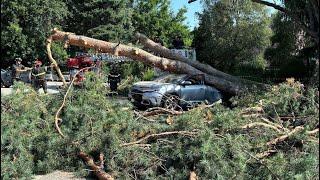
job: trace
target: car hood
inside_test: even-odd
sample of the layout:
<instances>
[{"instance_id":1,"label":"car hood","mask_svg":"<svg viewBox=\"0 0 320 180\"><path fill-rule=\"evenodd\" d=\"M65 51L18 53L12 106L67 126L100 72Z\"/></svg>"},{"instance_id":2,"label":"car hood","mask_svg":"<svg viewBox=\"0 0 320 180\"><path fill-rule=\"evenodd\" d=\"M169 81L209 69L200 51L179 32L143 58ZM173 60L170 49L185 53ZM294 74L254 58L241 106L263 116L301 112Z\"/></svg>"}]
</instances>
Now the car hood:
<instances>
[{"instance_id":1,"label":"car hood","mask_svg":"<svg viewBox=\"0 0 320 180\"><path fill-rule=\"evenodd\" d=\"M134 82L132 89L137 89L142 91L149 90L154 90L159 89L164 86L169 85L171 84L169 83L164 83L153 81L143 81L135 83Z\"/></svg>"}]
</instances>

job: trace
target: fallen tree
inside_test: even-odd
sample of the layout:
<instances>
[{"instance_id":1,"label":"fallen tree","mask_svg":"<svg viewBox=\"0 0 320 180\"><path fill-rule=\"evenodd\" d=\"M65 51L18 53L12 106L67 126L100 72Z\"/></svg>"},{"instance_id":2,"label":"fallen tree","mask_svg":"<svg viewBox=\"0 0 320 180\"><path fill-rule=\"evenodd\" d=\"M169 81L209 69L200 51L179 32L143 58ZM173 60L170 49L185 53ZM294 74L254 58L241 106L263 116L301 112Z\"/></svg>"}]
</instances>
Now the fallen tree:
<instances>
[{"instance_id":1,"label":"fallen tree","mask_svg":"<svg viewBox=\"0 0 320 180\"><path fill-rule=\"evenodd\" d=\"M162 55L160 56L165 57L171 59L180 61L188 64L193 67L205 73L213 76L222 78L232 82L239 81L249 84L250 83L255 83L248 80L245 80L228 74L220 71L210 66L211 65L201 63L198 61L189 60L189 59L178 54L165 47L160 45L160 44L153 41L144 35L140 33L136 33L135 36L139 41L141 43L147 48L156 53Z\"/></svg>"},{"instance_id":2,"label":"fallen tree","mask_svg":"<svg viewBox=\"0 0 320 180\"><path fill-rule=\"evenodd\" d=\"M275 86L271 90L259 96L251 93L236 99L238 107L230 109L220 105L210 106L200 106L176 116L172 110L144 118L144 112L137 113L131 110L131 104L121 104L105 95L107 91L103 84L103 80L89 72L85 81L84 88L70 90L65 101L65 105L59 116L62 120L60 127L65 139L59 135L53 125L53 121L56 112L61 106L64 96L60 94L55 94L48 96L39 96L31 87L21 83L17 83L14 89L14 96L4 96L1 100L1 136L1 179L32 179L33 174L45 174L56 170L77 172L79 177L87 177L92 175L105 179L192 179L196 176L200 179L216 179L220 177L224 179L293 179L297 177L306 177L305 179L316 179L319 175L319 95L317 89L303 89L300 84L292 81ZM243 116L251 113L260 115L258 116ZM291 120L279 118L293 116Z\"/></svg>"},{"instance_id":3,"label":"fallen tree","mask_svg":"<svg viewBox=\"0 0 320 180\"><path fill-rule=\"evenodd\" d=\"M65 42L65 45L70 45L88 48L92 48L99 52L110 53L115 55L124 56L141 62L145 64L159 68L163 70L179 74L205 74L205 82L209 85L211 85L224 92L232 94L239 94L248 90L255 87L259 87L260 89L264 89L268 87L267 85L256 83L249 81L242 81L237 78L214 69L209 67L209 65L206 70L199 68L200 67L208 66L203 64L199 63L190 63L190 61L184 60L178 58L180 61L170 59L156 56L144 50L134 47L117 43L108 42L74 34L69 32L65 32L54 29L51 36L50 35L50 40L55 41L60 41ZM162 48L163 49L158 51L161 52L162 50L167 51L166 49ZM213 70L212 72L209 70Z\"/></svg>"}]
</instances>

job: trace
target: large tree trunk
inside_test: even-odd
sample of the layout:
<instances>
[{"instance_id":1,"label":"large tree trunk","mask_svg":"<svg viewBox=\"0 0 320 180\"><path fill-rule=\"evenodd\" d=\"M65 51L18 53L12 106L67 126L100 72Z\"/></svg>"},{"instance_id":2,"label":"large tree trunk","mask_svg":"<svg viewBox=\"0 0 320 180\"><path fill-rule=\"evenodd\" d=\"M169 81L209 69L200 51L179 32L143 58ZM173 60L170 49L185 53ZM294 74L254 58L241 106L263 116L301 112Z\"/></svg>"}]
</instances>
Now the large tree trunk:
<instances>
[{"instance_id":1,"label":"large tree trunk","mask_svg":"<svg viewBox=\"0 0 320 180\"><path fill-rule=\"evenodd\" d=\"M236 77L220 71L214 68L207 64L200 63L199 61L194 61L184 57L159 44L154 42L144 35L140 33L136 33L135 36L147 49L149 49L154 52L161 55L163 57L171 59L180 61L186 63L195 68L209 75L225 79L226 80L234 82L235 81L239 81L243 82L247 84L256 84L256 82L254 82Z\"/></svg>"},{"instance_id":2,"label":"large tree trunk","mask_svg":"<svg viewBox=\"0 0 320 180\"><path fill-rule=\"evenodd\" d=\"M237 80L231 80L223 76L219 77L208 74L184 62L169 59L156 56L138 48L120 44L108 42L104 41L77 35L70 33L61 31L54 29L52 33L51 37L53 41L64 41L71 45L88 48L92 48L100 52L115 54L120 56L124 56L144 63L145 64L159 68L165 71L181 74L204 74L206 83L213 86L222 91L232 94L238 94L245 91L253 86L263 86L260 84L247 84Z\"/></svg>"}]
</instances>

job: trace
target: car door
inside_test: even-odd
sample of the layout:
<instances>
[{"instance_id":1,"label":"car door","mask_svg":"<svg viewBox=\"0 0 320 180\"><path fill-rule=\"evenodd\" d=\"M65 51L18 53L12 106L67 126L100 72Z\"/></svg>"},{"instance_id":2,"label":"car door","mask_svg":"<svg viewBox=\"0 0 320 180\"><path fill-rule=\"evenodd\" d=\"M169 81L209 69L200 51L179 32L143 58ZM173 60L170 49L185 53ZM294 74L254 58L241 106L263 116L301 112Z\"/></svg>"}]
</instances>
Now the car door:
<instances>
[{"instance_id":1,"label":"car door","mask_svg":"<svg viewBox=\"0 0 320 180\"><path fill-rule=\"evenodd\" d=\"M182 99L189 102L200 102L204 101L204 100L206 89L205 85L201 84L201 81L198 80L192 76L183 81L181 87L181 99Z\"/></svg>"}]
</instances>

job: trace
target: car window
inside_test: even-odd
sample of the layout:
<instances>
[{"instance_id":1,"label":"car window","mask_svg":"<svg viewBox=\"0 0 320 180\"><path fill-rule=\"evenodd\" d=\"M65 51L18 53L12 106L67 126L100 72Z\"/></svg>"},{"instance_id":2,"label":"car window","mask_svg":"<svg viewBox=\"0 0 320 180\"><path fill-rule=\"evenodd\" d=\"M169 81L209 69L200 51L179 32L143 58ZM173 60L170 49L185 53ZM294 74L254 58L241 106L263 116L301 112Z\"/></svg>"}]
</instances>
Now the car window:
<instances>
[{"instance_id":1,"label":"car window","mask_svg":"<svg viewBox=\"0 0 320 180\"><path fill-rule=\"evenodd\" d=\"M201 76L202 75L195 75L193 76L192 76L187 79L186 80L186 81L190 81L192 84L193 85L200 85L204 83L202 82L203 80Z\"/></svg>"}]
</instances>

